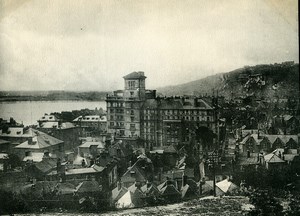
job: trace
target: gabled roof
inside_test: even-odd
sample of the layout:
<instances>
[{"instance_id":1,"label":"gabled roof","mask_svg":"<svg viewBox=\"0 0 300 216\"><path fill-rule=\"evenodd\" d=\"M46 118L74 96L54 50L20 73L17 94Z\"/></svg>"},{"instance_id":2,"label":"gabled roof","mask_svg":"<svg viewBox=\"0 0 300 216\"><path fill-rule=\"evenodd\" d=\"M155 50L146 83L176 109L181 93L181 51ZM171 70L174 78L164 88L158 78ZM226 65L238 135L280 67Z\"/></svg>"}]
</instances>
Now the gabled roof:
<instances>
[{"instance_id":1,"label":"gabled roof","mask_svg":"<svg viewBox=\"0 0 300 216\"><path fill-rule=\"evenodd\" d=\"M274 153L271 153L264 156L264 158L265 162L270 163L284 163L286 162Z\"/></svg>"},{"instance_id":2,"label":"gabled roof","mask_svg":"<svg viewBox=\"0 0 300 216\"><path fill-rule=\"evenodd\" d=\"M258 136L258 134L250 134L252 135L247 135L241 142L241 144L245 144L249 141L251 141L255 142L256 145L259 145L262 140L263 139L259 139Z\"/></svg>"},{"instance_id":3,"label":"gabled roof","mask_svg":"<svg viewBox=\"0 0 300 216\"><path fill-rule=\"evenodd\" d=\"M145 182L146 180L146 178L144 172L135 164L133 166L128 168L128 169L121 178L123 183L130 182L136 182L134 181Z\"/></svg>"},{"instance_id":4,"label":"gabled roof","mask_svg":"<svg viewBox=\"0 0 300 216\"><path fill-rule=\"evenodd\" d=\"M269 140L272 144L277 140L275 139L278 139L284 143L285 145L289 140L290 142L290 139L294 140L297 144L298 142L298 136L296 135L265 135L265 138Z\"/></svg>"},{"instance_id":5,"label":"gabled roof","mask_svg":"<svg viewBox=\"0 0 300 216\"><path fill-rule=\"evenodd\" d=\"M226 179L217 183L216 184L217 187L221 189L219 190L222 190L224 193L231 192L234 190L238 189L238 186L237 186L233 183L229 181L227 180L229 179Z\"/></svg>"},{"instance_id":6,"label":"gabled roof","mask_svg":"<svg viewBox=\"0 0 300 216\"><path fill-rule=\"evenodd\" d=\"M128 190L128 189L123 186L122 185L120 189L117 188L119 187L114 188L112 191L112 200L115 201L120 199Z\"/></svg>"},{"instance_id":7,"label":"gabled roof","mask_svg":"<svg viewBox=\"0 0 300 216\"><path fill-rule=\"evenodd\" d=\"M135 202L134 204L135 200L133 196L132 192L131 192L128 190L116 203L116 205L115 203L116 208L132 208L136 207Z\"/></svg>"},{"instance_id":8,"label":"gabled roof","mask_svg":"<svg viewBox=\"0 0 300 216\"><path fill-rule=\"evenodd\" d=\"M149 183L145 184L145 185L141 187L141 191L146 194L148 195L149 194L158 195L159 193L159 191L157 187L152 183Z\"/></svg>"},{"instance_id":9,"label":"gabled roof","mask_svg":"<svg viewBox=\"0 0 300 216\"><path fill-rule=\"evenodd\" d=\"M146 76L144 76L144 72L138 71L140 72L133 72L123 77L125 79L146 79Z\"/></svg>"},{"instance_id":10,"label":"gabled roof","mask_svg":"<svg viewBox=\"0 0 300 216\"><path fill-rule=\"evenodd\" d=\"M42 149L46 148L63 143L63 141L51 136L47 134L34 129L31 129L33 135L32 140L32 144L29 144L29 143L27 140L14 148L21 149Z\"/></svg>"},{"instance_id":11,"label":"gabled roof","mask_svg":"<svg viewBox=\"0 0 300 216\"><path fill-rule=\"evenodd\" d=\"M160 190L160 193L163 195L175 195L175 196L177 195L181 195L181 193L177 190L173 184L168 184Z\"/></svg>"},{"instance_id":12,"label":"gabled roof","mask_svg":"<svg viewBox=\"0 0 300 216\"><path fill-rule=\"evenodd\" d=\"M177 151L175 147L173 146L175 145L171 145L164 148L164 153L177 153Z\"/></svg>"}]
</instances>

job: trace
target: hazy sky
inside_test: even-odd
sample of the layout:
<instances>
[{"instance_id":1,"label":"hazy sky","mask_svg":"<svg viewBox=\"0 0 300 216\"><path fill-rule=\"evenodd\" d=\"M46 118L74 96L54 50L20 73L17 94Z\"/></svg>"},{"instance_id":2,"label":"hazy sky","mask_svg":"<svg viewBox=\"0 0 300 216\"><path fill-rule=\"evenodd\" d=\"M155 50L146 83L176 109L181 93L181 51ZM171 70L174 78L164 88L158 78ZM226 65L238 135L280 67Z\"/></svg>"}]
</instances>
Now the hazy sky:
<instances>
[{"instance_id":1,"label":"hazy sky","mask_svg":"<svg viewBox=\"0 0 300 216\"><path fill-rule=\"evenodd\" d=\"M80 0L30 0L26 1L16 0L0 0L0 90L114 90L123 88L123 76L133 71L145 71L147 78L147 87L151 88L188 82L220 72L226 72L247 65L280 62L290 60L298 61L299 56L298 43L298 0L146 0L110 0L104 1Z\"/></svg>"}]
</instances>

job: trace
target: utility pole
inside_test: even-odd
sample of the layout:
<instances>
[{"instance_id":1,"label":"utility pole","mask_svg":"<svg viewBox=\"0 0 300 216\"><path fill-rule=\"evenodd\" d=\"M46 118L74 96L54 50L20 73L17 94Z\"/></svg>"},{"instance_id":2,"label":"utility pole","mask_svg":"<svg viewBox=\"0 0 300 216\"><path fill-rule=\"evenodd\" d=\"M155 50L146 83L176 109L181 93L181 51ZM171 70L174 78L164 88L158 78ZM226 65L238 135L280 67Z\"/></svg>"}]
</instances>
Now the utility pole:
<instances>
[{"instance_id":1,"label":"utility pole","mask_svg":"<svg viewBox=\"0 0 300 216\"><path fill-rule=\"evenodd\" d=\"M216 168L215 163L219 162L218 161L218 152L219 151L215 150L209 155L209 160L213 170L212 169L213 174L212 172L213 176L213 195L216 196L216 185L215 170Z\"/></svg>"}]
</instances>

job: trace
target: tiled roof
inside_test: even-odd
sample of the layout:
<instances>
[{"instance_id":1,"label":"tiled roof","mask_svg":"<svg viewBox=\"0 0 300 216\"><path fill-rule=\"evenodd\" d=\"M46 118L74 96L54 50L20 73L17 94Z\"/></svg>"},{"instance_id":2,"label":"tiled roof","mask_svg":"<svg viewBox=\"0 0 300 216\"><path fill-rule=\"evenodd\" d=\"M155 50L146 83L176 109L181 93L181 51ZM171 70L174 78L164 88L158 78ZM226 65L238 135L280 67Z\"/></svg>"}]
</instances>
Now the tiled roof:
<instances>
[{"instance_id":1,"label":"tiled roof","mask_svg":"<svg viewBox=\"0 0 300 216\"><path fill-rule=\"evenodd\" d=\"M51 136L47 134L31 128L33 135L32 145L31 143L30 145L28 141L26 141L15 147L15 148L20 149L20 148L31 149L42 149L46 148L59 144L63 143L63 141Z\"/></svg>"},{"instance_id":2,"label":"tiled roof","mask_svg":"<svg viewBox=\"0 0 300 216\"><path fill-rule=\"evenodd\" d=\"M145 79L146 77L145 75L144 77L144 72L139 72L141 71L137 72L133 72L123 77L125 79Z\"/></svg>"}]
</instances>

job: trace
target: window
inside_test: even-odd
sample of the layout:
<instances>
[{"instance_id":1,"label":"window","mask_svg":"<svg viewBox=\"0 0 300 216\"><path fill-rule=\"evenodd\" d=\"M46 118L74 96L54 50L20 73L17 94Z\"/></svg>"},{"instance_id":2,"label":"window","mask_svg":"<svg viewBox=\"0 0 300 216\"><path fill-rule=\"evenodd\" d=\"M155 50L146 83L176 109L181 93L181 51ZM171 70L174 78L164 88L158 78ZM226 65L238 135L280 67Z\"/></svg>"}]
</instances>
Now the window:
<instances>
[{"instance_id":1,"label":"window","mask_svg":"<svg viewBox=\"0 0 300 216\"><path fill-rule=\"evenodd\" d=\"M129 89L134 89L135 87L135 81L128 81L128 85Z\"/></svg>"},{"instance_id":2,"label":"window","mask_svg":"<svg viewBox=\"0 0 300 216\"><path fill-rule=\"evenodd\" d=\"M131 122L133 122L134 121L134 117L131 117Z\"/></svg>"},{"instance_id":3,"label":"window","mask_svg":"<svg viewBox=\"0 0 300 216\"><path fill-rule=\"evenodd\" d=\"M110 117L110 120L114 120L114 116L112 114Z\"/></svg>"},{"instance_id":4,"label":"window","mask_svg":"<svg viewBox=\"0 0 300 216\"><path fill-rule=\"evenodd\" d=\"M110 126L114 126L114 122L110 122Z\"/></svg>"},{"instance_id":5,"label":"window","mask_svg":"<svg viewBox=\"0 0 300 216\"><path fill-rule=\"evenodd\" d=\"M131 91L130 94L130 96L134 96L134 92Z\"/></svg>"},{"instance_id":6,"label":"window","mask_svg":"<svg viewBox=\"0 0 300 216\"><path fill-rule=\"evenodd\" d=\"M134 115L134 110L131 110L131 113L129 114Z\"/></svg>"}]
</instances>

